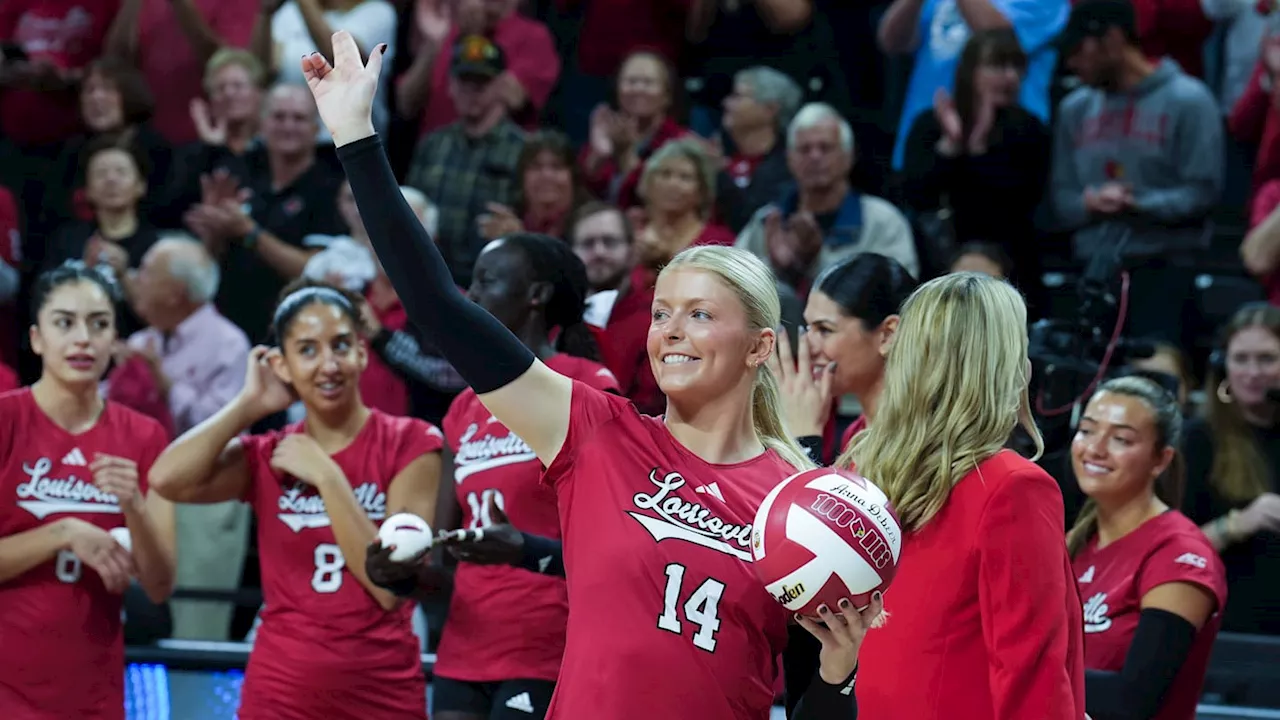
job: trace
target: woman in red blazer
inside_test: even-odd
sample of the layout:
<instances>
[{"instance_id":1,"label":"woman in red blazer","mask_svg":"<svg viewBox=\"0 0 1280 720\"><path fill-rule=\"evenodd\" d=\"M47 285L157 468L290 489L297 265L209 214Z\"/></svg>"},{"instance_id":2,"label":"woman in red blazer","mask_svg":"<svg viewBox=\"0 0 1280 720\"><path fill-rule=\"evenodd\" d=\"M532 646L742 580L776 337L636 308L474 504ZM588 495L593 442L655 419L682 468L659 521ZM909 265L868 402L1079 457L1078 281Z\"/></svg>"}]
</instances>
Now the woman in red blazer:
<instances>
[{"instance_id":1,"label":"woman in red blazer","mask_svg":"<svg viewBox=\"0 0 1280 720\"><path fill-rule=\"evenodd\" d=\"M1043 447L1030 413L1027 389L1030 372L1025 303L1006 282L976 273L954 273L923 284L905 303L898 329L888 353L884 383L874 424L856 437L837 465L851 464L888 493L906 534L894 584L886 591L880 627L868 632L861 650L857 694L860 715L871 718L998 720L1080 720L1085 717L1082 610L1064 539L1064 504L1056 482L1031 461L1003 448L1019 424Z\"/></svg>"}]
</instances>

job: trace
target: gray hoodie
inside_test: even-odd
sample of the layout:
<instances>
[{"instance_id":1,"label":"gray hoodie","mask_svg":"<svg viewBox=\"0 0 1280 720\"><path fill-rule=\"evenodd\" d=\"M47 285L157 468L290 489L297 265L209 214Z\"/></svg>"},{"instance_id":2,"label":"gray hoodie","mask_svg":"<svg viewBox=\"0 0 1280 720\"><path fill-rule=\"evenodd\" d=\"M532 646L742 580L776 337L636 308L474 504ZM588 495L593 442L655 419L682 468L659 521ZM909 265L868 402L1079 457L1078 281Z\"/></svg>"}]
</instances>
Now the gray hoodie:
<instances>
[{"instance_id":1,"label":"gray hoodie","mask_svg":"<svg viewBox=\"0 0 1280 720\"><path fill-rule=\"evenodd\" d=\"M1075 230L1074 244L1077 256L1086 257L1114 241L1115 234L1106 232L1111 219L1134 230L1125 255L1151 255L1172 249L1202 246L1207 237L1202 223L1220 196L1224 170L1224 147L1221 115L1212 94L1202 82L1183 73L1175 62L1165 58L1154 72L1129 92L1109 93L1088 86L1076 89L1061 102L1055 131L1051 195L1054 211L1064 230ZM1101 186L1112 180L1131 185L1136 208L1130 213L1107 218L1092 218L1083 205L1084 188Z\"/></svg>"}]
</instances>

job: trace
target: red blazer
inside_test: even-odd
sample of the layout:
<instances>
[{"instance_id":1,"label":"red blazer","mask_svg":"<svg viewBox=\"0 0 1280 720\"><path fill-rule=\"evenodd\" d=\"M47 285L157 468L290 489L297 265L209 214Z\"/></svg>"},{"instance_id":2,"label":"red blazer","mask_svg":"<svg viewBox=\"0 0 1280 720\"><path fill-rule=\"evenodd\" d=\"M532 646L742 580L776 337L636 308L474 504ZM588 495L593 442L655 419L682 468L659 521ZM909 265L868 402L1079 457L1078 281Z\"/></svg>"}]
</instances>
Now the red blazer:
<instances>
[{"instance_id":1,"label":"red blazer","mask_svg":"<svg viewBox=\"0 0 1280 720\"><path fill-rule=\"evenodd\" d=\"M938 720L962 717L966 720L1079 720L1085 717L1084 692L1083 611L1065 543L1063 498L1056 482L1035 464L1007 449L988 459L956 485L940 513L918 531L906 534L896 578L885 594L886 623L868 633L859 654L860 671L856 688L860 717Z\"/></svg>"}]
</instances>

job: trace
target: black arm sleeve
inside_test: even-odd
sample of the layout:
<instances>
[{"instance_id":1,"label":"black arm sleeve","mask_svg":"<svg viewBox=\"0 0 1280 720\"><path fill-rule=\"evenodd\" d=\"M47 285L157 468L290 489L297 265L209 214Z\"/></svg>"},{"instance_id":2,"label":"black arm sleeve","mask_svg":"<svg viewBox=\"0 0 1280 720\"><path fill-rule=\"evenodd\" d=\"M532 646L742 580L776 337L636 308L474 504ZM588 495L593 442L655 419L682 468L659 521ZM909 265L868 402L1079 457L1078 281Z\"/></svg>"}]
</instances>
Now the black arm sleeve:
<instances>
[{"instance_id":1,"label":"black arm sleeve","mask_svg":"<svg viewBox=\"0 0 1280 720\"><path fill-rule=\"evenodd\" d=\"M340 147L338 152L374 249L403 304L410 320L417 326L478 394L490 392L513 382L531 367L536 356L496 319L464 297L454 283L451 272L425 228L403 198L379 138L375 135Z\"/></svg>"},{"instance_id":2,"label":"black arm sleeve","mask_svg":"<svg viewBox=\"0 0 1280 720\"><path fill-rule=\"evenodd\" d=\"M791 720L857 720L857 705L854 690L854 683L857 673L856 667L854 672L840 684L834 685L828 683L815 672L806 691L791 716Z\"/></svg>"},{"instance_id":3,"label":"black arm sleeve","mask_svg":"<svg viewBox=\"0 0 1280 720\"><path fill-rule=\"evenodd\" d=\"M1160 609L1149 608L1142 611L1121 672L1086 670L1086 710L1094 720L1148 720L1156 715L1193 645L1197 632L1193 624L1179 615Z\"/></svg>"},{"instance_id":4,"label":"black arm sleeve","mask_svg":"<svg viewBox=\"0 0 1280 720\"><path fill-rule=\"evenodd\" d=\"M565 577L563 558L563 547L561 541L537 536L522 532L523 540L523 547L522 556L518 567L540 574L559 577Z\"/></svg>"},{"instance_id":5,"label":"black arm sleeve","mask_svg":"<svg viewBox=\"0 0 1280 720\"><path fill-rule=\"evenodd\" d=\"M805 450L809 457L816 465L824 465L822 454L822 436L800 436L795 438L796 442Z\"/></svg>"}]
</instances>

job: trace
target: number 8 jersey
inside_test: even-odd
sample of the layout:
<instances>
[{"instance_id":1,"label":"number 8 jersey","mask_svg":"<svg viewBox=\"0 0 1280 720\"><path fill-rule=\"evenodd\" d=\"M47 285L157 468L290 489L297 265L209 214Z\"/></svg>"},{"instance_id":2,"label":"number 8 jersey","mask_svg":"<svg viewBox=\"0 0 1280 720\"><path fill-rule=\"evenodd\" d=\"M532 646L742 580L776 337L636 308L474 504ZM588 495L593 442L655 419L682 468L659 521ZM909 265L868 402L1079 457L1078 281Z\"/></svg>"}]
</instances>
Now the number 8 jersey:
<instances>
[{"instance_id":1,"label":"number 8 jersey","mask_svg":"<svg viewBox=\"0 0 1280 720\"><path fill-rule=\"evenodd\" d=\"M121 620L122 596L108 592L96 572L65 549L52 561L42 563L0 585L0 718L19 720L116 720L124 717L124 659ZM7 537L73 517L106 530L126 526L117 499L98 490L88 466L99 452L127 457L138 464L140 491L147 492L146 474L168 441L159 422L109 401L94 427L75 436L51 421L37 405L28 388L0 395L0 531L0 537Z\"/></svg>"},{"instance_id":2,"label":"number 8 jersey","mask_svg":"<svg viewBox=\"0 0 1280 720\"><path fill-rule=\"evenodd\" d=\"M271 469L270 460L276 445L288 434L304 431L301 422L281 431L242 438L252 479L247 497L257 517L259 554L264 601L260 625L249 662L238 717L242 720L297 720L361 718L420 719L425 717L425 686L417 639L411 628L412 603L402 603L393 610L384 610L345 567L345 560L334 536L322 499L314 488ZM352 444L332 456L351 483L355 497L376 526L386 517L386 491L396 475L418 457L441 450L443 439L438 429L420 420L389 416L374 409Z\"/></svg>"}]
</instances>

